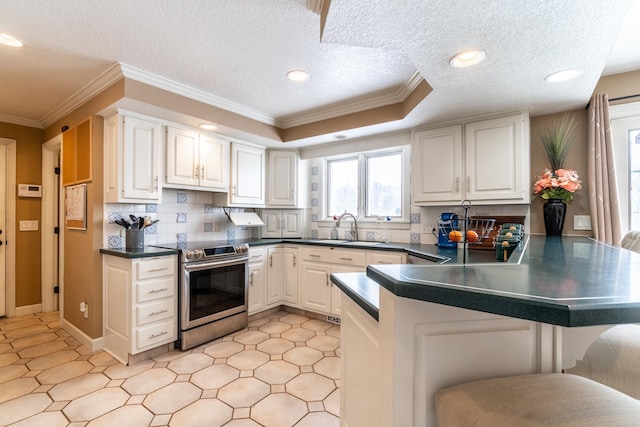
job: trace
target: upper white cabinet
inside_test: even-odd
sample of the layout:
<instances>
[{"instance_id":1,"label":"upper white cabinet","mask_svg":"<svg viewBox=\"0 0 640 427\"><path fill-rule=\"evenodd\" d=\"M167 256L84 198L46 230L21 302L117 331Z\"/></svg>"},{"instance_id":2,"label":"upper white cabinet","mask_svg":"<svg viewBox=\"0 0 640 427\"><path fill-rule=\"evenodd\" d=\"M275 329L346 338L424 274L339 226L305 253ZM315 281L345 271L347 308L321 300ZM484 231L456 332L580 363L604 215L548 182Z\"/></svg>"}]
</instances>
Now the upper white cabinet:
<instances>
[{"instance_id":1,"label":"upper white cabinet","mask_svg":"<svg viewBox=\"0 0 640 427\"><path fill-rule=\"evenodd\" d=\"M191 188L201 190L228 191L229 147L229 142L223 139L182 128L167 126L166 155L166 185L181 188Z\"/></svg>"},{"instance_id":2,"label":"upper white cabinet","mask_svg":"<svg viewBox=\"0 0 640 427\"><path fill-rule=\"evenodd\" d=\"M487 204L529 203L530 197L528 184L530 171L529 158L529 118L526 112L509 116L417 132L413 135L413 201L420 205L441 205L445 203L458 203L465 199Z\"/></svg>"},{"instance_id":3,"label":"upper white cabinet","mask_svg":"<svg viewBox=\"0 0 640 427\"><path fill-rule=\"evenodd\" d=\"M150 201L161 202L162 191L160 179L161 175L162 155L162 125L160 121L145 117L127 113L114 115L105 121L104 132L105 203L146 203Z\"/></svg>"},{"instance_id":4,"label":"upper white cabinet","mask_svg":"<svg viewBox=\"0 0 640 427\"><path fill-rule=\"evenodd\" d=\"M297 207L298 201L297 179L298 173L298 155L296 151L278 151L270 150L268 153L268 169L267 204L270 207Z\"/></svg>"},{"instance_id":5,"label":"upper white cabinet","mask_svg":"<svg viewBox=\"0 0 640 427\"><path fill-rule=\"evenodd\" d=\"M297 238L303 236L303 211L294 209L283 210L271 209L264 209L261 214L261 217L265 224L262 229L262 237L269 238Z\"/></svg>"},{"instance_id":6,"label":"upper white cabinet","mask_svg":"<svg viewBox=\"0 0 640 427\"><path fill-rule=\"evenodd\" d=\"M231 157L230 188L228 194L220 193L214 193L213 198L214 203L220 206L236 206L263 207L265 204L265 171L266 161L264 148L232 142L231 145Z\"/></svg>"}]
</instances>

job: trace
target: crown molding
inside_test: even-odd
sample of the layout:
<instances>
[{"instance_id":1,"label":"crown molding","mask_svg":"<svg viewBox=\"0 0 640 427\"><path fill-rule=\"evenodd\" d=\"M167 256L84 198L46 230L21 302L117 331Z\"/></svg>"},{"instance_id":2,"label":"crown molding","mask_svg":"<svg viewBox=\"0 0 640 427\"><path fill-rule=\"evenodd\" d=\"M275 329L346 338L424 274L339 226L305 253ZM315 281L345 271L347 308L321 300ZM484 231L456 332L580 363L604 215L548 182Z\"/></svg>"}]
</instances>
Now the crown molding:
<instances>
[{"instance_id":1,"label":"crown molding","mask_svg":"<svg viewBox=\"0 0 640 427\"><path fill-rule=\"evenodd\" d=\"M22 126L36 128L43 129L43 127L39 121L23 118L2 114L0 114L0 122L8 123Z\"/></svg>"},{"instance_id":2,"label":"crown molding","mask_svg":"<svg viewBox=\"0 0 640 427\"><path fill-rule=\"evenodd\" d=\"M396 92L364 100L342 105L328 109L324 109L320 112L305 114L282 120L282 129L286 129L346 115L402 102L408 97L423 79L422 75L416 70Z\"/></svg>"}]
</instances>

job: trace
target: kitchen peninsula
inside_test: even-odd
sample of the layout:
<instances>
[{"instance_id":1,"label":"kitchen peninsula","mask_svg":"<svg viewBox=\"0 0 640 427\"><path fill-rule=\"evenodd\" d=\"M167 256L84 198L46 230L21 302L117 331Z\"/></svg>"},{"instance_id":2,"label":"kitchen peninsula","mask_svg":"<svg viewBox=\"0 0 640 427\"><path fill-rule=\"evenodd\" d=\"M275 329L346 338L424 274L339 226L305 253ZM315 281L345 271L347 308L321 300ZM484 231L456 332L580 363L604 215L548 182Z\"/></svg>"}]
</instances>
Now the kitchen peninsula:
<instances>
[{"instance_id":1,"label":"kitchen peninsula","mask_svg":"<svg viewBox=\"0 0 640 427\"><path fill-rule=\"evenodd\" d=\"M433 395L437 390L451 385L478 379L541 372L559 372L574 365L597 335L614 324L640 322L640 255L583 237L561 237L530 236L524 240L520 253L514 253L509 263L461 264L453 262L436 265L387 265L369 266L366 274L352 273L335 274L330 278L344 293L342 319L342 426L435 426Z\"/></svg>"}]
</instances>

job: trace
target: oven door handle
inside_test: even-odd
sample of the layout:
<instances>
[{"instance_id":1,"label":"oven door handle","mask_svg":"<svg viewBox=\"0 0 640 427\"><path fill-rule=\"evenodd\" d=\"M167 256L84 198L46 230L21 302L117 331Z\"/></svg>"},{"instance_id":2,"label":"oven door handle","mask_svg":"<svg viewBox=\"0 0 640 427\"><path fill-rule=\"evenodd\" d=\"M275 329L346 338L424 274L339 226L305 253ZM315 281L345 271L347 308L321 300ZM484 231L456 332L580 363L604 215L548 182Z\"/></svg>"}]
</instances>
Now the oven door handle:
<instances>
[{"instance_id":1,"label":"oven door handle","mask_svg":"<svg viewBox=\"0 0 640 427\"><path fill-rule=\"evenodd\" d=\"M244 259L239 260L238 259L226 261L208 262L200 262L188 264L183 265L186 272L191 272L200 271L223 267L227 266L243 264L248 263L248 258Z\"/></svg>"}]
</instances>

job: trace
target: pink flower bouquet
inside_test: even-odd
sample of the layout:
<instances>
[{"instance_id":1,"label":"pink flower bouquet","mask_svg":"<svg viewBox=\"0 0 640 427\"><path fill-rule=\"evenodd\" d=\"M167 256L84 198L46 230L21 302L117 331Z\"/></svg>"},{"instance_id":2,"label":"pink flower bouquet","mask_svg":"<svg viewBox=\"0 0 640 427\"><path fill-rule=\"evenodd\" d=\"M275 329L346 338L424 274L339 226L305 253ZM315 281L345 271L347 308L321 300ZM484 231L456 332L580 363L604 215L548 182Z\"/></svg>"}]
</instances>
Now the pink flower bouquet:
<instances>
[{"instance_id":1,"label":"pink flower bouquet","mask_svg":"<svg viewBox=\"0 0 640 427\"><path fill-rule=\"evenodd\" d=\"M565 203L571 203L574 193L581 188L581 182L576 171L568 169L558 169L554 172L546 168L542 175L534 184L534 194L541 193L541 197L546 200L551 199L560 199Z\"/></svg>"}]
</instances>

